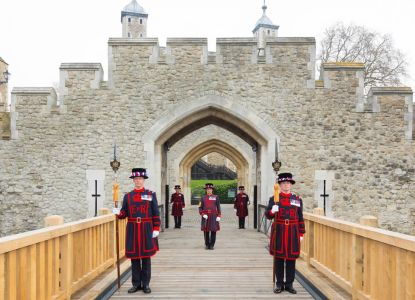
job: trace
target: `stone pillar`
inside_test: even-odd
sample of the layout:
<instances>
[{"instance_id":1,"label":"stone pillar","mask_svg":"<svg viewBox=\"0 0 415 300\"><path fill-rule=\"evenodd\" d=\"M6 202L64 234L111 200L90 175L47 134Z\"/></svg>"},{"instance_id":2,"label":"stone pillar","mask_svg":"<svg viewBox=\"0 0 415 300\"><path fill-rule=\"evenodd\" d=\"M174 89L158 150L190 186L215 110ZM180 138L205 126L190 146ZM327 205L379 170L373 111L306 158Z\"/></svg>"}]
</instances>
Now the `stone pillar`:
<instances>
[{"instance_id":1,"label":"stone pillar","mask_svg":"<svg viewBox=\"0 0 415 300\"><path fill-rule=\"evenodd\" d=\"M54 226L63 224L64 222L64 218L62 216L58 215L52 215L44 218L44 227Z\"/></svg>"},{"instance_id":2,"label":"stone pillar","mask_svg":"<svg viewBox=\"0 0 415 300\"><path fill-rule=\"evenodd\" d=\"M378 219L376 217L368 215L363 215L365 216L361 216L359 221L361 225L363 225L373 227L378 227Z\"/></svg>"},{"instance_id":3,"label":"stone pillar","mask_svg":"<svg viewBox=\"0 0 415 300\"><path fill-rule=\"evenodd\" d=\"M315 208L313 210L313 214L324 216L324 209L320 207Z\"/></svg>"},{"instance_id":4,"label":"stone pillar","mask_svg":"<svg viewBox=\"0 0 415 300\"><path fill-rule=\"evenodd\" d=\"M104 208L99 208L98 213L99 216L106 215L110 214L111 212L109 208L102 207Z\"/></svg>"}]
</instances>

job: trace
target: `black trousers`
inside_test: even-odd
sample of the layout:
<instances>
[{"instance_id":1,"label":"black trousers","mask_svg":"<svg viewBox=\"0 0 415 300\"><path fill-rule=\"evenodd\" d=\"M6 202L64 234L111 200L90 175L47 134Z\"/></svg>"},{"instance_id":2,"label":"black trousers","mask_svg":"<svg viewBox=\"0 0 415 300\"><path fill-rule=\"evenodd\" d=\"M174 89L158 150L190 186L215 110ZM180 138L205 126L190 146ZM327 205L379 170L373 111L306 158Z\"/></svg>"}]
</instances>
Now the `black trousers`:
<instances>
[{"instance_id":1,"label":"black trousers","mask_svg":"<svg viewBox=\"0 0 415 300\"><path fill-rule=\"evenodd\" d=\"M151 258L142 258L140 259L131 259L132 269L132 282L133 286L149 286L149 284L151 277Z\"/></svg>"},{"instance_id":2,"label":"black trousers","mask_svg":"<svg viewBox=\"0 0 415 300\"><path fill-rule=\"evenodd\" d=\"M204 232L205 244L208 248L209 246L212 247L215 245L216 237L216 232L210 231L206 231Z\"/></svg>"},{"instance_id":3,"label":"black trousers","mask_svg":"<svg viewBox=\"0 0 415 300\"><path fill-rule=\"evenodd\" d=\"M284 268L285 270L285 286L290 287L292 287L293 281L294 283L295 273L295 264L296 260L287 260L279 258L276 258L276 283L279 284L283 284L284 282Z\"/></svg>"},{"instance_id":4,"label":"black trousers","mask_svg":"<svg viewBox=\"0 0 415 300\"><path fill-rule=\"evenodd\" d=\"M245 217L241 217L243 218L239 218L239 228L245 228Z\"/></svg>"},{"instance_id":5,"label":"black trousers","mask_svg":"<svg viewBox=\"0 0 415 300\"><path fill-rule=\"evenodd\" d=\"M181 226L181 218L183 217L179 216L174 216L175 226L175 228L180 228Z\"/></svg>"}]
</instances>

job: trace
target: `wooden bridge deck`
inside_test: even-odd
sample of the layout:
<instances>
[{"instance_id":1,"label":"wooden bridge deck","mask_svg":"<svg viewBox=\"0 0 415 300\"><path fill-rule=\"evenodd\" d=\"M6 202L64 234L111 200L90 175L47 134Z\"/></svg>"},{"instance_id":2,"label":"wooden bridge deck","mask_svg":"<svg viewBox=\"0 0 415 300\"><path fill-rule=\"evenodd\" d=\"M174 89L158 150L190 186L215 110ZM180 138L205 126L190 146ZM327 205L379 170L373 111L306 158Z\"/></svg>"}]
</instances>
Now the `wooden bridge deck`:
<instances>
[{"instance_id":1,"label":"wooden bridge deck","mask_svg":"<svg viewBox=\"0 0 415 300\"><path fill-rule=\"evenodd\" d=\"M266 250L267 240L266 236L252 229L241 230L237 228L237 221L231 206L224 206L220 232L218 232L215 250L205 250L203 236L200 230L200 219L195 207L185 211L185 216L182 222L182 229L168 228L162 235L159 242L161 250L152 259L152 277L150 285L153 293L146 295L140 291L134 294L128 294L127 291L131 286L131 278L110 298L115 300L130 299L136 299L143 296L147 299L269 299L313 299L309 293L295 280L294 286L299 294L293 295L286 292L277 295L272 292L272 258Z\"/></svg>"}]
</instances>

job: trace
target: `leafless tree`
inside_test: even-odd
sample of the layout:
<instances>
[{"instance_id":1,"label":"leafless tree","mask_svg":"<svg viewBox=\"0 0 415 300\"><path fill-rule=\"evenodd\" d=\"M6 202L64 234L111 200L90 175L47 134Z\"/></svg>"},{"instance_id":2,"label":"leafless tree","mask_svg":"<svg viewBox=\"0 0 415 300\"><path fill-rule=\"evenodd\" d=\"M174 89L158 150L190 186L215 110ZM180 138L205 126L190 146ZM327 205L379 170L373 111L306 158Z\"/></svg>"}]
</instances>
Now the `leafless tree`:
<instances>
[{"instance_id":1,"label":"leafless tree","mask_svg":"<svg viewBox=\"0 0 415 300\"><path fill-rule=\"evenodd\" d=\"M321 42L318 59L322 62L361 62L365 64L364 84L366 92L371 86L397 86L402 84L402 80L408 76L408 64L405 55L398 49L394 47L392 39L390 35L382 35L376 32L370 31L366 27L353 25L346 26L342 23L338 23L325 30L324 36Z\"/></svg>"}]
</instances>

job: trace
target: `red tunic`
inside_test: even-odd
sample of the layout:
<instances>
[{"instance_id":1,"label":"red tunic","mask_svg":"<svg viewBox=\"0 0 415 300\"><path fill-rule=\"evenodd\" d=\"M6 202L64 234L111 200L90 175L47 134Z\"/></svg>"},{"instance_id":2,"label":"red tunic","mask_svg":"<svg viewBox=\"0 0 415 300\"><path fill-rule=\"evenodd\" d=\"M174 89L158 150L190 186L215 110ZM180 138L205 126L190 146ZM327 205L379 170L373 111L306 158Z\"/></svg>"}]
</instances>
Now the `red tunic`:
<instances>
[{"instance_id":1,"label":"red tunic","mask_svg":"<svg viewBox=\"0 0 415 300\"><path fill-rule=\"evenodd\" d=\"M271 197L265 214L268 219L273 219L270 241L270 246L269 250L271 255L274 255L274 251L276 257L291 260L298 258L300 253L300 236L305 233L305 228L302 211L303 207L302 201L300 197L292 193L286 194L281 192L279 195L279 210L276 214L276 219L274 214L271 212L272 206L276 204L274 201L274 197Z\"/></svg>"},{"instance_id":2,"label":"red tunic","mask_svg":"<svg viewBox=\"0 0 415 300\"><path fill-rule=\"evenodd\" d=\"M216 217L221 216L221 211L219 197L216 195L210 194L212 195L204 195L200 201L199 206L199 212L202 217L201 221L201 231L213 231L215 232L220 230L219 222L216 221ZM207 221L203 216L205 213L208 217Z\"/></svg>"},{"instance_id":3,"label":"red tunic","mask_svg":"<svg viewBox=\"0 0 415 300\"><path fill-rule=\"evenodd\" d=\"M172 207L172 211L171 215L176 216L182 216L183 214L183 208L185 208L184 195L180 193L173 193L171 196L170 204L171 203L173 203Z\"/></svg>"},{"instance_id":4,"label":"red tunic","mask_svg":"<svg viewBox=\"0 0 415 300\"><path fill-rule=\"evenodd\" d=\"M234 203L234 207L237 211L236 210L236 214L239 218L243 218L247 216L248 216L248 206L249 198L247 194L243 193L238 193L235 198Z\"/></svg>"},{"instance_id":5,"label":"red tunic","mask_svg":"<svg viewBox=\"0 0 415 300\"><path fill-rule=\"evenodd\" d=\"M159 249L157 239L152 238L153 230L159 231L161 222L156 195L153 191L142 189L139 190L135 189L124 196L122 208L118 217L120 219L128 218L126 229L126 235L125 254L127 258L134 259L152 257Z\"/></svg>"}]
</instances>

